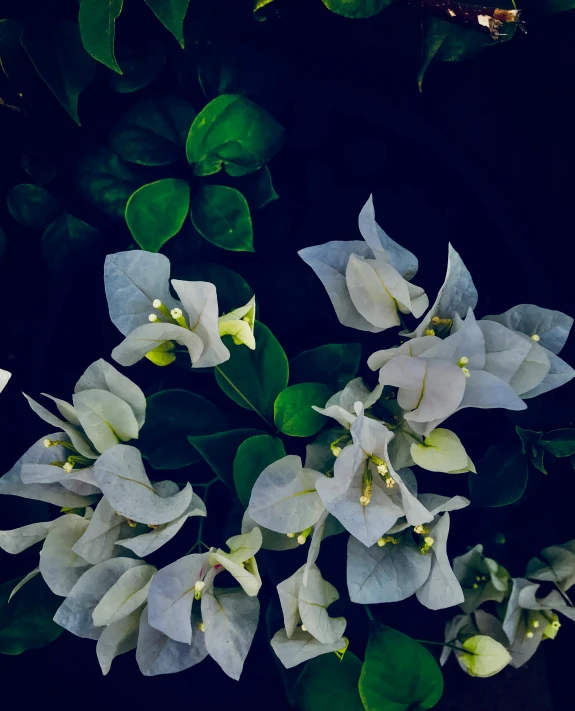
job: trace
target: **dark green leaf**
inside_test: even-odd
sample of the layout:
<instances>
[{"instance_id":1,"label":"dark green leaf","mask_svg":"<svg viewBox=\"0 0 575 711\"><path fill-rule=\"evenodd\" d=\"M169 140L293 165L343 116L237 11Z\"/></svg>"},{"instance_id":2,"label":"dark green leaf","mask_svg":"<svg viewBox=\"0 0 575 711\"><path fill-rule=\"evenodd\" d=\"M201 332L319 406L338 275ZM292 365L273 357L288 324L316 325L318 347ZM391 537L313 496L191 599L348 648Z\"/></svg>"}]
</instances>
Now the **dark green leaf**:
<instances>
[{"instance_id":1,"label":"dark green leaf","mask_svg":"<svg viewBox=\"0 0 575 711\"><path fill-rule=\"evenodd\" d=\"M547 473L544 466L544 449L541 448L540 441L542 432L524 429L516 425L516 432L521 440L522 444L522 453L528 457L530 462L540 471L545 474Z\"/></svg>"},{"instance_id":2,"label":"dark green leaf","mask_svg":"<svg viewBox=\"0 0 575 711\"><path fill-rule=\"evenodd\" d=\"M279 197L273 186L270 172L267 166L264 167L249 175L236 179L238 187L246 199L251 210L256 211L261 209L266 205L275 200Z\"/></svg>"},{"instance_id":3,"label":"dark green leaf","mask_svg":"<svg viewBox=\"0 0 575 711\"><path fill-rule=\"evenodd\" d=\"M188 437L189 442L196 448L217 476L230 488L234 488L234 462L238 449L243 442L249 438L263 434L261 430L249 428L225 431L210 435Z\"/></svg>"},{"instance_id":4,"label":"dark green leaf","mask_svg":"<svg viewBox=\"0 0 575 711\"><path fill-rule=\"evenodd\" d=\"M188 161L193 164L196 175L202 176L211 175L220 171L223 166L231 176L239 176L254 172L271 160L281 147L284 139L284 130L269 113L250 100L240 95L227 94L215 98L198 114L191 127L186 146Z\"/></svg>"},{"instance_id":5,"label":"dark green leaf","mask_svg":"<svg viewBox=\"0 0 575 711\"><path fill-rule=\"evenodd\" d=\"M62 105L79 126L78 101L81 92L96 78L96 63L84 50L78 25L67 20L54 25L45 26L41 25L34 29L28 28L22 33L22 44L39 74Z\"/></svg>"},{"instance_id":6,"label":"dark green leaf","mask_svg":"<svg viewBox=\"0 0 575 711\"><path fill-rule=\"evenodd\" d=\"M569 457L575 454L575 429L569 428L564 429L559 429L544 433L542 433L539 443L542 448L556 457Z\"/></svg>"},{"instance_id":7,"label":"dark green leaf","mask_svg":"<svg viewBox=\"0 0 575 711\"><path fill-rule=\"evenodd\" d=\"M359 343L349 344L329 344L301 353L290 362L290 380L292 384L312 381L332 385L338 389L342 389L356 375L361 358L362 349Z\"/></svg>"},{"instance_id":8,"label":"dark green leaf","mask_svg":"<svg viewBox=\"0 0 575 711\"><path fill-rule=\"evenodd\" d=\"M10 192L7 199L7 205L10 213L14 219L22 225L31 229L43 230L62 213L61 203L47 189L31 184L21 184L14 187Z\"/></svg>"},{"instance_id":9,"label":"dark green leaf","mask_svg":"<svg viewBox=\"0 0 575 711\"><path fill-rule=\"evenodd\" d=\"M188 435L207 435L226 429L229 425L227 415L218 407L199 395L182 389L172 389L158 392L147 399L146 421L140 432L137 446L154 469L178 469L200 461L200 456L187 440Z\"/></svg>"},{"instance_id":10,"label":"dark green leaf","mask_svg":"<svg viewBox=\"0 0 575 711\"><path fill-rule=\"evenodd\" d=\"M182 180L167 178L142 186L129 199L126 206L126 222L134 238L142 249L152 252L158 252L165 243L180 231L189 211L189 184Z\"/></svg>"},{"instance_id":11,"label":"dark green leaf","mask_svg":"<svg viewBox=\"0 0 575 711\"><path fill-rule=\"evenodd\" d=\"M153 39L143 47L133 48L120 45L117 49L116 54L117 60L123 74L108 74L108 82L111 90L120 93L131 93L139 90L151 84L160 74L164 68L166 56L163 44L158 39Z\"/></svg>"},{"instance_id":12,"label":"dark green leaf","mask_svg":"<svg viewBox=\"0 0 575 711\"><path fill-rule=\"evenodd\" d=\"M162 23L174 36L177 40L182 48L184 47L183 25L190 0L145 0L147 4Z\"/></svg>"},{"instance_id":13,"label":"dark green leaf","mask_svg":"<svg viewBox=\"0 0 575 711\"><path fill-rule=\"evenodd\" d=\"M365 711L359 694L358 685L362 668L362 662L352 653L347 651L342 661L333 653L323 655L307 662L297 681L295 689L297 704L301 711Z\"/></svg>"},{"instance_id":14,"label":"dark green leaf","mask_svg":"<svg viewBox=\"0 0 575 711\"><path fill-rule=\"evenodd\" d=\"M443 679L441 671L433 656L420 644L401 632L380 624L375 623L371 626L369 639L359 683L359 692L366 711L408 711L412 709L427 709L436 705L443 694Z\"/></svg>"},{"instance_id":15,"label":"dark green leaf","mask_svg":"<svg viewBox=\"0 0 575 711\"><path fill-rule=\"evenodd\" d=\"M312 405L324 407L326 402L334 393L333 387L320 383L312 383L308 382L289 386L279 393L274 405L274 421L279 430L285 434L300 437L308 437L318 432L326 423L326 417L312 409Z\"/></svg>"},{"instance_id":16,"label":"dark green leaf","mask_svg":"<svg viewBox=\"0 0 575 711\"><path fill-rule=\"evenodd\" d=\"M255 352L242 345L235 345L230 336L225 336L223 339L231 354L230 359L216 367L216 380L224 392L240 406L254 411L271 425L269 421L273 416L274 403L277 396L287 385L289 370L288 362L284 350L268 328L260 322L256 322L254 332L256 343Z\"/></svg>"},{"instance_id":17,"label":"dark green leaf","mask_svg":"<svg viewBox=\"0 0 575 711\"><path fill-rule=\"evenodd\" d=\"M391 4L392 0L323 0L324 5L333 12L346 17L351 18L363 19L378 14L385 7Z\"/></svg>"},{"instance_id":18,"label":"dark green leaf","mask_svg":"<svg viewBox=\"0 0 575 711\"><path fill-rule=\"evenodd\" d=\"M220 264L207 262L191 264L179 264L172 262L172 278L194 281L206 281L212 283L216 286L219 310L223 313L227 313L247 303L253 297L253 291L244 279L234 271Z\"/></svg>"},{"instance_id":19,"label":"dark green leaf","mask_svg":"<svg viewBox=\"0 0 575 711\"><path fill-rule=\"evenodd\" d=\"M244 508L248 507L252 489L255 482L263 470L270 464L286 456L285 450L282 441L278 438L264 434L249 438L242 443L237 451L233 466L233 476L236 490L239 498Z\"/></svg>"},{"instance_id":20,"label":"dark green leaf","mask_svg":"<svg viewBox=\"0 0 575 711\"><path fill-rule=\"evenodd\" d=\"M477 464L477 474L470 473L469 482L471 499L474 506L487 507L499 507L514 503L520 499L526 488L528 477L528 460L519 449L505 445L495 445L490 447L485 455Z\"/></svg>"},{"instance_id":21,"label":"dark green leaf","mask_svg":"<svg viewBox=\"0 0 575 711\"><path fill-rule=\"evenodd\" d=\"M118 155L107 148L101 147L94 151L81 157L75 168L73 177L74 185L83 199L92 206L97 208L110 217L117 219L124 219L126 204L131 195L145 182L134 168L120 159Z\"/></svg>"},{"instance_id":22,"label":"dark green leaf","mask_svg":"<svg viewBox=\"0 0 575 711\"><path fill-rule=\"evenodd\" d=\"M246 200L242 194L233 188L217 185L205 185L200 188L192 200L191 216L194 226L204 238L221 248L236 251L253 251L253 232L250 211Z\"/></svg>"},{"instance_id":23,"label":"dark green leaf","mask_svg":"<svg viewBox=\"0 0 575 711\"><path fill-rule=\"evenodd\" d=\"M104 239L101 232L77 217L65 213L49 226L42 236L42 257L50 269L57 274L65 274L68 270L77 272L81 268L90 264L101 257L104 250Z\"/></svg>"},{"instance_id":24,"label":"dark green leaf","mask_svg":"<svg viewBox=\"0 0 575 711\"><path fill-rule=\"evenodd\" d=\"M116 60L114 51L115 35L115 22L122 10L123 0L80 0L80 6L78 19L82 42L87 52L95 59L119 74L123 73Z\"/></svg>"},{"instance_id":25,"label":"dark green leaf","mask_svg":"<svg viewBox=\"0 0 575 711\"><path fill-rule=\"evenodd\" d=\"M184 158L186 138L196 113L190 104L184 99L177 96L161 96L134 103L119 119L110 132L110 145L124 160L148 166L166 165Z\"/></svg>"},{"instance_id":26,"label":"dark green leaf","mask_svg":"<svg viewBox=\"0 0 575 711\"><path fill-rule=\"evenodd\" d=\"M37 649L45 646L59 637L63 630L52 619L63 599L53 594L43 580L41 576L37 575L23 586L8 603L8 599L15 586L21 581L20 577L0 585L0 653L11 655L17 655L29 649Z\"/></svg>"}]
</instances>

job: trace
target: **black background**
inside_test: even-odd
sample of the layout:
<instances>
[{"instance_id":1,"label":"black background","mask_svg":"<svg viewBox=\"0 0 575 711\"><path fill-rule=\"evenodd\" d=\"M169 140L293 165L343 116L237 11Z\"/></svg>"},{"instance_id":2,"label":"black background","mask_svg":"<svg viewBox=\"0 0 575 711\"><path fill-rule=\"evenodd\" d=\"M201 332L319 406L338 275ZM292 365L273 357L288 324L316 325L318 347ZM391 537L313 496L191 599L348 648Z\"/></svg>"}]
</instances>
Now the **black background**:
<instances>
[{"instance_id":1,"label":"black background","mask_svg":"<svg viewBox=\"0 0 575 711\"><path fill-rule=\"evenodd\" d=\"M393 238L419 256L420 272L414 280L433 297L444 278L448 241L454 245L472 273L479 292L478 316L501 312L518 303L532 303L574 314L572 241L574 136L574 13L531 19L526 36L488 50L472 62L431 66L421 95L417 88L420 13L395 7L368 21L353 21L330 14L319 0L280 3L281 15L260 25L252 22L244 2L232 4L218 0L204 18L187 20L188 47L151 88L140 94L174 88L201 108L202 98L195 77L198 58L256 55L260 66L246 70L247 94L270 110L287 130L287 145L269 167L280 199L254 216L256 255L225 253L203 244L202 259L222 261L246 278L258 297L259 318L271 328L289 355L329 342L362 341L364 359L376 349L394 345L395 334L366 335L339 326L322 285L296 255L298 249L336 239L358 239L357 214L372 191L379 223ZM110 353L121 337L108 319L102 279L102 259L78 259L73 269L51 275L40 256L40 235L17 225L10 217L2 200L0 217L9 245L0 265L0 366L15 373L0 401L0 471L6 471L28 446L50 429L27 408L21 390L35 397L43 391L68 400L78 377L91 362ZM144 678L139 673L132 652L115 660L110 674L102 679L92 642L65 634L45 649L0 659L3 700L14 696L25 709L48 703L150 708L160 705L244 709L290 709L267 643L264 612L274 584L297 568L297 554L262 554L265 575L260 626L240 684L230 681L209 658L193 670L168 677ZM5 195L14 184L31 181L20 167L20 153L25 147L57 156L60 171L53 189L66 199L69 211L103 230L106 252L121 251L131 243L124 225L107 221L76 197L70 176L77 149L89 140L105 141L106 132L129 98L109 93L100 79L79 101L83 128L76 129L39 79L23 113L0 107L0 185ZM545 477L533 474L531 496L521 504L499 510L471 509L453 514L449 555L457 555L479 542L517 577L523 574L526 561L544 546L574 538L572 468L563 461ZM546 641L528 666L484 681L466 678L451 659L445 671L446 691L438 709L565 709L575 627L566 619L556 641ZM462 412L452 420L473 459L479 459L490 444L515 440L512 424L503 412ZM374 609L378 618L418 638L441 640L444 621L455 611L432 613L411 600ZM202 392L226 407L226 397L214 389L209 375L197 375L177 366L161 373L145 361L126 372L149 393L172 385ZM573 382L531 404L523 425L548 428L573 425ZM217 485L210 493L207 540L218 547L239 519L223 486ZM44 518L48 506L8 497L0 503L3 530ZM160 31L147 9L127 3L118 25L118 38L132 38ZM325 576L339 588L345 608L345 550L341 541L329 539L319 561ZM351 649L362 655L368 621L360 606L346 605ZM1 580L8 580L36 566L36 549L14 557L0 553ZM467 494L466 478L420 474L420 489ZM162 549L161 565L183 555L195 537L195 523L188 522L177 540ZM181 234L164 250L177 264L197 258L197 244ZM34 15L35 3L4 3L3 17ZM201 464L183 475L196 482L212 476ZM575 343L572 338L561 355L575 365ZM235 409L238 424L248 426L249 418ZM493 543L498 532L505 534L506 545ZM289 451L301 450L301 443L288 441ZM2 99L11 100L8 86L2 85ZM164 38L173 55L180 51Z\"/></svg>"}]
</instances>

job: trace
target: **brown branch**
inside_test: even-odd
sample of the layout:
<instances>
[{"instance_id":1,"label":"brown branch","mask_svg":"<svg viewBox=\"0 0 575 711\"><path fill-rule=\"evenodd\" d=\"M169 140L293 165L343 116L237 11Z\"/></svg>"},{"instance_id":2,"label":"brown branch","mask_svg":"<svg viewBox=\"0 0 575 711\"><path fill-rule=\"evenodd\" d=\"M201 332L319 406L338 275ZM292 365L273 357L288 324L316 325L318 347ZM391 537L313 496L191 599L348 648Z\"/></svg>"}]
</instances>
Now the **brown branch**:
<instances>
[{"instance_id":1,"label":"brown branch","mask_svg":"<svg viewBox=\"0 0 575 711\"><path fill-rule=\"evenodd\" d=\"M418 6L441 18L465 27L470 27L480 31L489 32L495 40L499 35L499 30L504 23L521 23L521 10L511 9L503 9L489 6L460 3L453 0L402 0L404 4Z\"/></svg>"}]
</instances>

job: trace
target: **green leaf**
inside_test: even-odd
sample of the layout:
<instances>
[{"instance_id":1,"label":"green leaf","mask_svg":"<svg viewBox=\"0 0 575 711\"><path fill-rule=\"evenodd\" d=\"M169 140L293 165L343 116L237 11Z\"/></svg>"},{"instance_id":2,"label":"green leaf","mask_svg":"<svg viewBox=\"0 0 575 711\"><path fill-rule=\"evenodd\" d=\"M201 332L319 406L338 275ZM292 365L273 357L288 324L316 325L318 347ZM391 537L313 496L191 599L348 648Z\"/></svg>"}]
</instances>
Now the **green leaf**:
<instances>
[{"instance_id":1,"label":"green leaf","mask_svg":"<svg viewBox=\"0 0 575 711\"><path fill-rule=\"evenodd\" d=\"M134 192L127 202L125 215L127 224L134 238L142 249L152 252L158 252L163 245L180 231L188 214L190 197L189 184L185 181L177 179L167 178L143 186Z\"/></svg>"},{"instance_id":2,"label":"green leaf","mask_svg":"<svg viewBox=\"0 0 575 711\"><path fill-rule=\"evenodd\" d=\"M192 264L182 264L172 263L172 278L194 281L206 281L212 283L216 286L219 310L223 313L227 313L247 303L253 297L253 291L246 281L238 274L232 270L220 264L207 262Z\"/></svg>"},{"instance_id":3,"label":"green leaf","mask_svg":"<svg viewBox=\"0 0 575 711\"><path fill-rule=\"evenodd\" d=\"M254 332L257 348L253 351L242 345L235 345L230 336L225 336L223 340L230 351L230 359L216 367L216 380L223 391L241 407L253 410L271 425L270 420L273 416L274 404L277 395L287 386L289 370L288 362L284 350L268 328L260 322L256 322Z\"/></svg>"},{"instance_id":4,"label":"green leaf","mask_svg":"<svg viewBox=\"0 0 575 711\"><path fill-rule=\"evenodd\" d=\"M284 130L269 113L250 100L240 95L226 94L215 98L198 114L191 127L186 147L189 164L193 162L196 175L203 176L211 175L220 171L223 166L231 176L239 176L254 172L271 160L281 147L284 139Z\"/></svg>"},{"instance_id":5,"label":"green leaf","mask_svg":"<svg viewBox=\"0 0 575 711\"><path fill-rule=\"evenodd\" d=\"M443 694L443 679L441 671L434 658L423 646L406 635L389 627L375 623L371 628L363 666L359 682L359 692L366 711L408 711L412 709L427 709L436 705Z\"/></svg>"},{"instance_id":6,"label":"green leaf","mask_svg":"<svg viewBox=\"0 0 575 711\"><path fill-rule=\"evenodd\" d=\"M516 432L521 440L522 444L522 453L528 457L530 462L540 471L545 474L547 474L544 465L544 449L541 448L540 443L542 432L524 429L516 425Z\"/></svg>"},{"instance_id":7,"label":"green leaf","mask_svg":"<svg viewBox=\"0 0 575 711\"><path fill-rule=\"evenodd\" d=\"M117 61L122 71L121 75L113 73L107 76L110 89L118 93L132 93L146 87L158 78L164 67L166 56L163 44L158 39L152 39L143 47L134 48L120 45L116 52Z\"/></svg>"},{"instance_id":8,"label":"green leaf","mask_svg":"<svg viewBox=\"0 0 575 711\"><path fill-rule=\"evenodd\" d=\"M256 211L261 209L266 205L273 201L277 200L279 197L273 186L270 172L267 166L264 167L253 173L236 179L238 187L246 199L251 210Z\"/></svg>"},{"instance_id":9,"label":"green leaf","mask_svg":"<svg viewBox=\"0 0 575 711\"><path fill-rule=\"evenodd\" d=\"M37 649L45 646L58 638L64 630L51 619L63 600L51 592L39 574L25 584L8 603L9 595L22 578L17 578L0 585L0 653L11 655L17 655L29 649Z\"/></svg>"},{"instance_id":10,"label":"green leaf","mask_svg":"<svg viewBox=\"0 0 575 711\"><path fill-rule=\"evenodd\" d=\"M575 429L566 428L568 429L558 429L542 434L539 443L542 448L556 457L569 457L575 454Z\"/></svg>"},{"instance_id":11,"label":"green leaf","mask_svg":"<svg viewBox=\"0 0 575 711\"><path fill-rule=\"evenodd\" d=\"M61 275L78 269L78 265L84 262L91 262L102 257L104 249L104 241L102 233L83 221L69 214L65 213L46 229L42 236L41 250L44 261L53 272Z\"/></svg>"},{"instance_id":12,"label":"green leaf","mask_svg":"<svg viewBox=\"0 0 575 711\"><path fill-rule=\"evenodd\" d=\"M362 662L351 652L347 651L341 662L334 653L323 655L307 662L297 681L295 689L297 704L301 711L363 711L364 707L359 694L358 685L362 668Z\"/></svg>"},{"instance_id":13,"label":"green leaf","mask_svg":"<svg viewBox=\"0 0 575 711\"><path fill-rule=\"evenodd\" d=\"M115 33L115 22L122 10L124 0L80 0L80 6L78 19L81 37L84 47L89 54L95 59L119 74L123 73L116 60L114 51Z\"/></svg>"},{"instance_id":14,"label":"green leaf","mask_svg":"<svg viewBox=\"0 0 575 711\"><path fill-rule=\"evenodd\" d=\"M250 211L246 200L241 193L233 188L217 185L205 185L200 188L192 200L191 216L194 226L202 236L210 242L221 248L233 251L248 251L253 252L253 232Z\"/></svg>"},{"instance_id":15,"label":"green leaf","mask_svg":"<svg viewBox=\"0 0 575 711\"><path fill-rule=\"evenodd\" d=\"M184 21L190 0L145 0L147 4L162 23L173 35L179 43L182 48L184 48L184 42L183 27Z\"/></svg>"},{"instance_id":16,"label":"green leaf","mask_svg":"<svg viewBox=\"0 0 575 711\"><path fill-rule=\"evenodd\" d=\"M147 398L146 421L140 432L137 446L154 469L178 469L198 462L201 458L188 441L189 434L195 436L212 434L226 428L228 424L227 415L219 407L197 394L181 389L171 389L158 392Z\"/></svg>"},{"instance_id":17,"label":"green leaf","mask_svg":"<svg viewBox=\"0 0 575 711\"><path fill-rule=\"evenodd\" d=\"M191 105L183 98L176 96L159 96L134 103L119 119L109 134L111 147L126 161L148 166L157 166L166 165L185 158L185 144L189 129L196 115Z\"/></svg>"},{"instance_id":18,"label":"green leaf","mask_svg":"<svg viewBox=\"0 0 575 711\"><path fill-rule=\"evenodd\" d=\"M326 417L312 409L312 404L323 408L328 399L335 393L333 387L320 383L312 383L308 382L289 386L279 393L274 405L274 421L279 430L285 434L300 437L308 437L318 432L326 423Z\"/></svg>"},{"instance_id":19,"label":"green leaf","mask_svg":"<svg viewBox=\"0 0 575 711\"><path fill-rule=\"evenodd\" d=\"M239 447L246 439L265 434L260 430L249 428L236 429L205 436L192 436L188 437L189 442L196 448L217 476L230 488L234 488L234 461Z\"/></svg>"},{"instance_id":20,"label":"green leaf","mask_svg":"<svg viewBox=\"0 0 575 711\"><path fill-rule=\"evenodd\" d=\"M290 363L290 380L292 384L312 381L332 385L338 389L342 389L347 383L355 377L360 364L362 349L359 343L349 344L329 344L303 352L294 358Z\"/></svg>"},{"instance_id":21,"label":"green leaf","mask_svg":"<svg viewBox=\"0 0 575 711\"><path fill-rule=\"evenodd\" d=\"M25 29L22 35L22 44L40 76L75 122L80 125L78 110L78 100L81 93L96 78L96 63L84 50L78 25L68 21L63 21L53 26L41 24L37 27Z\"/></svg>"},{"instance_id":22,"label":"green leaf","mask_svg":"<svg viewBox=\"0 0 575 711\"><path fill-rule=\"evenodd\" d=\"M383 8L391 4L392 0L323 0L324 5L333 12L348 18L361 19L373 16L381 12Z\"/></svg>"},{"instance_id":23,"label":"green leaf","mask_svg":"<svg viewBox=\"0 0 575 711\"><path fill-rule=\"evenodd\" d=\"M261 472L270 464L286 456L285 450L282 441L278 438L265 434L246 439L238 448L233 465L233 475L236 491L244 509L248 507L252 489Z\"/></svg>"},{"instance_id":24,"label":"green leaf","mask_svg":"<svg viewBox=\"0 0 575 711\"><path fill-rule=\"evenodd\" d=\"M30 229L43 230L62 213L62 207L60 201L44 188L33 184L21 184L14 187L8 195L7 202L8 209L12 217L20 224Z\"/></svg>"},{"instance_id":25,"label":"green leaf","mask_svg":"<svg viewBox=\"0 0 575 711\"><path fill-rule=\"evenodd\" d=\"M520 499L526 488L528 477L528 460L522 453L520 449L506 445L495 445L490 447L485 455L476 465L477 474L470 473L469 478L470 493L473 506L484 507L500 507L514 503Z\"/></svg>"},{"instance_id":26,"label":"green leaf","mask_svg":"<svg viewBox=\"0 0 575 711\"><path fill-rule=\"evenodd\" d=\"M100 210L110 217L116 219L124 219L126 204L131 195L145 182L134 168L120 159L118 155L106 147L99 147L96 151L83 155L74 169L73 178L73 183L82 199L92 206Z\"/></svg>"}]
</instances>

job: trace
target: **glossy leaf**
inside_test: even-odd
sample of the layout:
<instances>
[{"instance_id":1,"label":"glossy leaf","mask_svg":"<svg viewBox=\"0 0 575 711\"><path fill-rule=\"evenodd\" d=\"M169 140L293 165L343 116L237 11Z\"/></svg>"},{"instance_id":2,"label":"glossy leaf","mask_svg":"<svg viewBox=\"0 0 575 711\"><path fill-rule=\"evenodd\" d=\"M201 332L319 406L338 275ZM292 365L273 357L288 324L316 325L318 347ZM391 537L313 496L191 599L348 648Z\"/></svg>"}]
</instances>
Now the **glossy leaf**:
<instances>
[{"instance_id":1,"label":"glossy leaf","mask_svg":"<svg viewBox=\"0 0 575 711\"><path fill-rule=\"evenodd\" d=\"M334 653L326 654L311 660L307 662L296 683L295 690L298 707L303 711L363 711L364 707L359 694L358 685L362 668L362 663L352 652L347 651L341 662Z\"/></svg>"},{"instance_id":2,"label":"glossy leaf","mask_svg":"<svg viewBox=\"0 0 575 711\"><path fill-rule=\"evenodd\" d=\"M34 184L21 184L15 186L10 192L7 199L8 210L13 218L20 224L31 229L43 230L61 214L62 208L60 201L44 188Z\"/></svg>"},{"instance_id":3,"label":"glossy leaf","mask_svg":"<svg viewBox=\"0 0 575 711\"><path fill-rule=\"evenodd\" d=\"M80 0L80 6L78 19L82 42L87 52L95 59L119 74L123 73L116 60L114 49L115 39L115 22L122 10L124 0Z\"/></svg>"},{"instance_id":4,"label":"glossy leaf","mask_svg":"<svg viewBox=\"0 0 575 711\"><path fill-rule=\"evenodd\" d=\"M521 450L504 445L495 445L490 447L485 455L477 464L477 474L470 474L469 481L471 501L473 506L499 507L514 503L520 499L526 488L528 476L528 459L522 454Z\"/></svg>"},{"instance_id":5,"label":"glossy leaf","mask_svg":"<svg viewBox=\"0 0 575 711\"><path fill-rule=\"evenodd\" d=\"M96 77L96 63L84 50L78 25L69 21L64 21L50 27L41 24L33 30L29 28L24 31L22 37L22 44L39 74L64 108L78 125L80 125L78 110L79 96Z\"/></svg>"},{"instance_id":6,"label":"glossy leaf","mask_svg":"<svg viewBox=\"0 0 575 711\"><path fill-rule=\"evenodd\" d=\"M401 632L380 624L372 624L363 667L359 682L359 691L366 711L408 711L412 709L429 709L437 704L443 694L443 679L441 671L433 656L420 644Z\"/></svg>"},{"instance_id":7,"label":"glossy leaf","mask_svg":"<svg viewBox=\"0 0 575 711\"><path fill-rule=\"evenodd\" d=\"M158 252L165 243L179 232L187 216L189 208L189 186L187 182L182 180L167 178L142 186L129 199L126 206L126 221L133 236L142 249L153 252Z\"/></svg>"},{"instance_id":8,"label":"glossy leaf","mask_svg":"<svg viewBox=\"0 0 575 711\"><path fill-rule=\"evenodd\" d=\"M228 419L225 413L218 407L199 395L182 389L170 389L153 394L147 400L146 422L140 432L138 447L144 456L155 469L178 469L200 461L201 457L187 439L189 435L206 435L220 431L228 426Z\"/></svg>"},{"instance_id":9,"label":"glossy leaf","mask_svg":"<svg viewBox=\"0 0 575 711\"><path fill-rule=\"evenodd\" d=\"M123 74L112 73L108 74L108 83L111 90L118 93L132 93L146 87L158 78L165 65L166 55L163 44L158 39L152 39L142 47L127 47L123 45L119 45L116 50L116 57Z\"/></svg>"},{"instance_id":10,"label":"glossy leaf","mask_svg":"<svg viewBox=\"0 0 575 711\"><path fill-rule=\"evenodd\" d=\"M239 176L254 172L271 160L281 147L284 139L284 130L269 113L250 100L242 96L233 94L225 94L214 99L199 113L191 127L186 146L188 161L193 164L196 175L204 176L214 174L220 171L223 166L231 176Z\"/></svg>"},{"instance_id":11,"label":"glossy leaf","mask_svg":"<svg viewBox=\"0 0 575 711\"><path fill-rule=\"evenodd\" d=\"M291 384L314 382L332 385L338 389L344 388L347 383L355 377L361 360L361 344L356 343L348 344L329 344L310 350L301 353L290 361L290 380Z\"/></svg>"},{"instance_id":12,"label":"glossy leaf","mask_svg":"<svg viewBox=\"0 0 575 711\"><path fill-rule=\"evenodd\" d=\"M252 489L261 472L271 463L286 456L285 450L282 441L278 438L267 435L258 435L245 440L238 448L234 461L233 474L236 491L243 507L248 507Z\"/></svg>"},{"instance_id":13,"label":"glossy leaf","mask_svg":"<svg viewBox=\"0 0 575 711\"><path fill-rule=\"evenodd\" d=\"M544 457L545 451L540 444L542 432L529 430L525 430L518 426L516 426L516 432L521 440L522 444L522 453L527 456L532 465L536 467L540 471L545 474L547 473L544 464Z\"/></svg>"},{"instance_id":14,"label":"glossy leaf","mask_svg":"<svg viewBox=\"0 0 575 711\"><path fill-rule=\"evenodd\" d=\"M110 131L110 145L124 160L142 165L151 166L166 165L184 158L187 134L196 114L191 105L182 97L165 95L147 99L132 104Z\"/></svg>"},{"instance_id":15,"label":"glossy leaf","mask_svg":"<svg viewBox=\"0 0 575 711\"><path fill-rule=\"evenodd\" d=\"M63 632L63 628L56 624L52 619L62 600L51 592L41 576L36 576L24 585L9 602L9 597L16 585L20 582L19 578L6 582L0 586L0 653L12 655L20 654L29 649L35 649L43 647L56 639Z\"/></svg>"},{"instance_id":16,"label":"glossy leaf","mask_svg":"<svg viewBox=\"0 0 575 711\"><path fill-rule=\"evenodd\" d=\"M65 213L48 227L43 234L41 248L44 261L52 271L62 274L69 270L75 269L79 261L84 260L89 261L97 259L101 256L104 244L103 236L100 231L94 228L85 222L71 215Z\"/></svg>"},{"instance_id":17,"label":"glossy leaf","mask_svg":"<svg viewBox=\"0 0 575 711\"><path fill-rule=\"evenodd\" d=\"M348 18L352 18L361 19L370 17L379 13L385 7L391 4L392 0L323 0L324 5L333 12Z\"/></svg>"},{"instance_id":18,"label":"glossy leaf","mask_svg":"<svg viewBox=\"0 0 575 711\"><path fill-rule=\"evenodd\" d=\"M190 0L145 0L146 3L166 28L172 33L179 43L182 48L184 47L183 25Z\"/></svg>"},{"instance_id":19,"label":"glossy leaf","mask_svg":"<svg viewBox=\"0 0 575 711\"><path fill-rule=\"evenodd\" d=\"M334 389L328 385L321 383L312 383L308 382L289 386L278 395L274 405L274 422L280 431L291 436L306 437L317 433L326 423L325 417L314 410L311 406L323 407L327 401L334 393Z\"/></svg>"},{"instance_id":20,"label":"glossy leaf","mask_svg":"<svg viewBox=\"0 0 575 711\"><path fill-rule=\"evenodd\" d=\"M237 190L233 188L219 185L206 185L201 187L194 197L191 209L191 216L194 226L204 238L221 248L234 251L253 251L253 230L249 206L244 196Z\"/></svg>"},{"instance_id":21,"label":"glossy leaf","mask_svg":"<svg viewBox=\"0 0 575 711\"><path fill-rule=\"evenodd\" d=\"M251 350L242 345L234 345L231 337L227 336L223 339L231 354L230 359L216 367L216 380L223 391L241 407L252 410L265 419L271 419L275 400L278 394L287 386L289 366L284 350L269 329L260 322L256 322L254 332L256 343L256 351Z\"/></svg>"},{"instance_id":22,"label":"glossy leaf","mask_svg":"<svg viewBox=\"0 0 575 711\"><path fill-rule=\"evenodd\" d=\"M539 443L542 448L556 457L569 457L575 454L575 429L567 428L569 429L559 429L548 432L542 434Z\"/></svg>"},{"instance_id":23,"label":"glossy leaf","mask_svg":"<svg viewBox=\"0 0 575 711\"><path fill-rule=\"evenodd\" d=\"M216 475L227 485L232 489L234 485L234 479L233 464L239 448L244 441L255 436L264 434L261 430L249 428L242 428L209 435L187 437L189 442L197 449Z\"/></svg>"}]
</instances>

